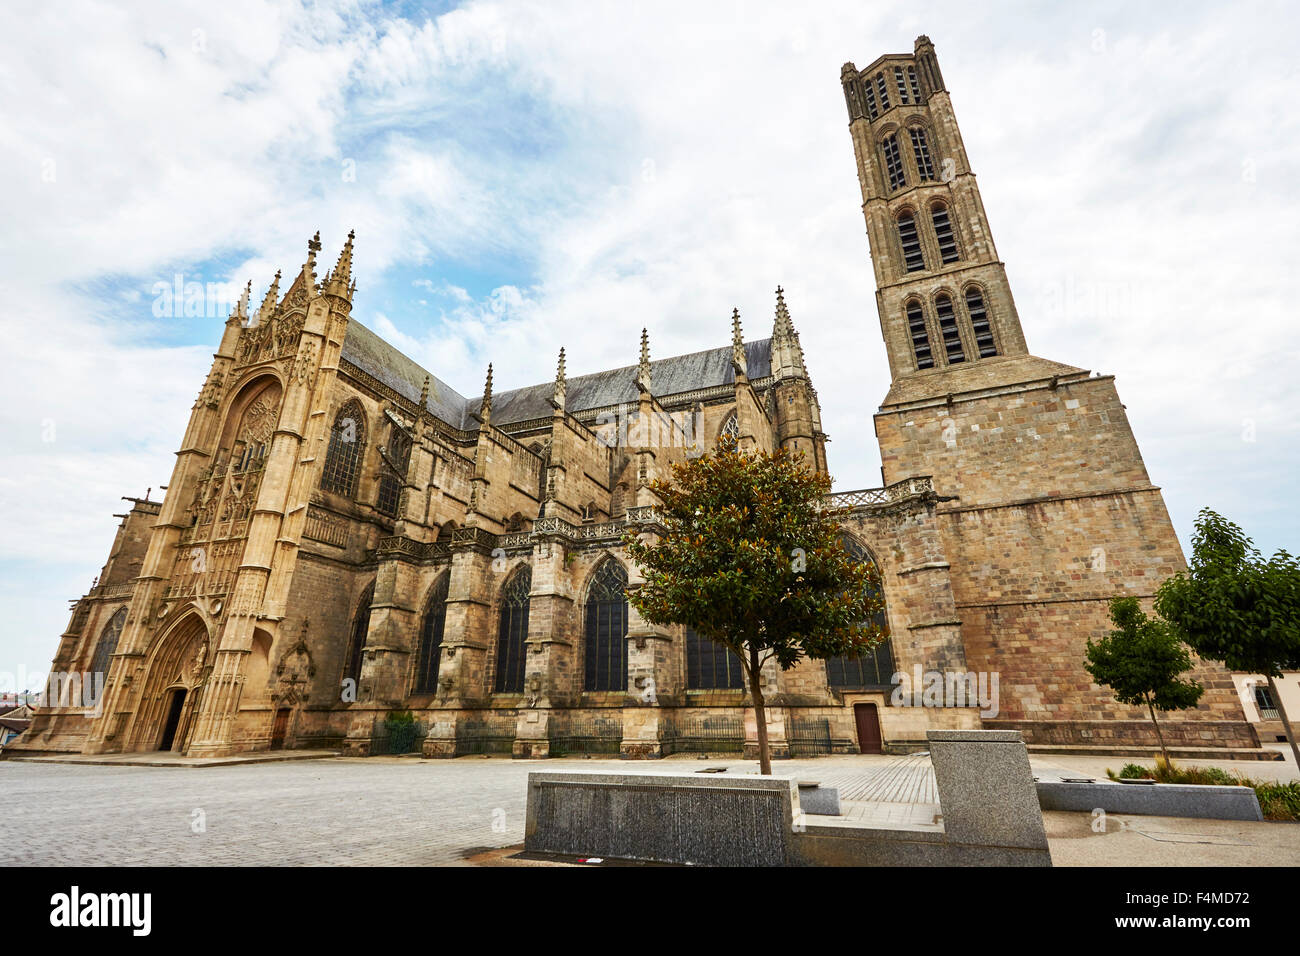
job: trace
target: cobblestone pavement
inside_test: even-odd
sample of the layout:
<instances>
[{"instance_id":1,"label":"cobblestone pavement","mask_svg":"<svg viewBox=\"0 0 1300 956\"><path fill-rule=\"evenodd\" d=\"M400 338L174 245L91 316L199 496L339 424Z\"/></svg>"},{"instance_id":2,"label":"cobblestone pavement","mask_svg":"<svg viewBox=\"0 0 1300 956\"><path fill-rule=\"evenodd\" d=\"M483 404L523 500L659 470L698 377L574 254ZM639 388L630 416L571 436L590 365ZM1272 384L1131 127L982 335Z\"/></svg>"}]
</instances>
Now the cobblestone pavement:
<instances>
[{"instance_id":1,"label":"cobblestone pavement","mask_svg":"<svg viewBox=\"0 0 1300 956\"><path fill-rule=\"evenodd\" d=\"M140 767L0 761L0 790L6 797L5 813L0 816L0 865L456 865L494 849L523 843L526 776L530 770L610 770L626 773L686 773L723 766L730 772L757 771L757 762L680 756L658 761L572 758L522 762L503 757L426 760L415 758L328 759L203 767ZM839 755L774 762L774 772L839 788L846 822L879 826L932 825L939 810L928 756ZM1103 842L1113 850L1109 862L1148 863L1257 864L1300 860L1300 826L1134 818L1136 826ZM1102 841L1077 839L1089 835L1087 814L1046 814L1057 864L1107 862L1096 854ZM1121 766L1122 759L1034 757L1034 772L1045 777L1084 770L1104 777L1104 765ZM1254 762L1234 769L1261 770ZM1153 841L1164 847L1153 858Z\"/></svg>"},{"instance_id":2,"label":"cobblestone pavement","mask_svg":"<svg viewBox=\"0 0 1300 956\"><path fill-rule=\"evenodd\" d=\"M526 775L531 770L609 770L650 773L691 772L707 767L756 769L758 764L731 759L703 761L689 757L650 761L564 759L521 761L504 758L462 758L454 760L379 757L364 759L344 758L197 768L112 766L0 761L0 788L7 806L0 820L0 865L459 865L474 852L523 842ZM835 756L778 762L774 772L820 781L829 786L890 765L901 758L872 756ZM198 812L204 832L193 831Z\"/></svg>"}]
</instances>

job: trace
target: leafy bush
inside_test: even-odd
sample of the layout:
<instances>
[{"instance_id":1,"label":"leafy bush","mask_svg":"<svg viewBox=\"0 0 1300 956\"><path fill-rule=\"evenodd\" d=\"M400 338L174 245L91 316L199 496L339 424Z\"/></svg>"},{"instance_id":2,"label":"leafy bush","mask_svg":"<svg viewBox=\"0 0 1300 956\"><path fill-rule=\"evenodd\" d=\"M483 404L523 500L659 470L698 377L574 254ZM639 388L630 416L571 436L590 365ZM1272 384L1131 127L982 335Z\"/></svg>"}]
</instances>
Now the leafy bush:
<instances>
[{"instance_id":1,"label":"leafy bush","mask_svg":"<svg viewBox=\"0 0 1300 956\"><path fill-rule=\"evenodd\" d=\"M1265 819L1283 821L1300 821L1300 782L1280 783L1257 781L1240 773L1229 772L1220 768L1178 767L1158 756L1154 769L1131 763L1124 765L1118 773L1108 768L1107 775L1112 780L1137 779L1153 779L1160 783L1233 786L1248 786L1254 789Z\"/></svg>"},{"instance_id":2,"label":"leafy bush","mask_svg":"<svg viewBox=\"0 0 1300 956\"><path fill-rule=\"evenodd\" d=\"M415 719L414 714L407 709L402 711L393 711L388 714L385 719L385 724L390 728L415 724Z\"/></svg>"}]
</instances>

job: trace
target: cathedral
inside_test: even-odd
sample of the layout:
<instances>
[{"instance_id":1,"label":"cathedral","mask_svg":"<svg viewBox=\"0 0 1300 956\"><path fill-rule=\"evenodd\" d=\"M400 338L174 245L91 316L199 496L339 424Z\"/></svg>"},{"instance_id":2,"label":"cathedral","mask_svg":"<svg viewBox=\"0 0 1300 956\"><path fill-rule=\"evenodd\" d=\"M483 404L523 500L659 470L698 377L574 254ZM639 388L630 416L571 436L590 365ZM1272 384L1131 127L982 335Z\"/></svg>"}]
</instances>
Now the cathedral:
<instances>
[{"instance_id":1,"label":"cathedral","mask_svg":"<svg viewBox=\"0 0 1300 956\"><path fill-rule=\"evenodd\" d=\"M283 292L279 273L255 309L248 290L229 318L178 449L163 501L132 498L99 579L75 605L53 661L51 684L30 728L8 751L91 754L168 750L200 758L271 749L325 749L353 755L416 751L429 758L488 753L535 757L598 753L648 759L676 753L754 753L757 729L735 656L690 630L645 622L625 598L641 579L621 544L628 532L652 541L661 530L650 482L732 434L744 449L796 449L817 472L829 471L818 396L785 292L776 290L770 335L746 339L738 314L712 350L654 359L644 330L636 364L570 379L561 347L554 375L522 388L497 388L489 365L483 395L463 396L352 317L354 236L318 280L319 234ZM880 568L889 640L861 659L806 660L784 672L771 661L762 676L773 756L924 750L927 729L1018 729L1032 748L1098 752L1157 744L1146 712L1118 704L1083 671L1085 642L1109 631L1107 600L1121 594L1148 599L1185 562L1159 489L1150 481L1112 377L1031 355L934 51L924 35L912 50L840 72L892 382L873 419L882 463L882 487L832 494L848 549ZM1226 671L1202 662L1195 673L1207 689L1197 708L1164 716L1169 745L1247 752L1260 746ZM920 694L935 673L948 693Z\"/></svg>"}]
</instances>

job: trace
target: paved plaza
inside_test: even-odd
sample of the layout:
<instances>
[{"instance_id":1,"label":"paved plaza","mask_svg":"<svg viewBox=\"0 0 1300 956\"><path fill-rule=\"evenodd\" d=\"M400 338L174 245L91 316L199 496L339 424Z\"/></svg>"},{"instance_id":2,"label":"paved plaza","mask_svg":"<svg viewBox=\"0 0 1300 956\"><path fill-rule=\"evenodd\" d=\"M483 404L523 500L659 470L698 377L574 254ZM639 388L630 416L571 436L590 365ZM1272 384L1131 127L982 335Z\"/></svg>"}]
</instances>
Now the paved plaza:
<instances>
[{"instance_id":1,"label":"paved plaza","mask_svg":"<svg viewBox=\"0 0 1300 956\"><path fill-rule=\"evenodd\" d=\"M756 768L756 762L681 756L652 762L572 758L521 762L503 757L430 760L415 758L332 758L191 767L0 761L0 783L7 803L0 829L0 865L442 865L505 861L506 855L489 851L523 844L526 774L537 769L661 773L727 767L729 773ZM1155 864L1294 865L1300 862L1300 825L1131 817L1105 834L1094 833L1086 814L1044 814L1056 864ZM939 810L929 758L847 755L777 762L773 770L840 789L845 821L886 826L904 823L939 826ZM1045 780L1061 774L1100 773L1125 761L1115 758L1033 757L1034 772ZM1223 765L1263 778L1294 777L1294 769L1285 763L1229 762Z\"/></svg>"}]
</instances>

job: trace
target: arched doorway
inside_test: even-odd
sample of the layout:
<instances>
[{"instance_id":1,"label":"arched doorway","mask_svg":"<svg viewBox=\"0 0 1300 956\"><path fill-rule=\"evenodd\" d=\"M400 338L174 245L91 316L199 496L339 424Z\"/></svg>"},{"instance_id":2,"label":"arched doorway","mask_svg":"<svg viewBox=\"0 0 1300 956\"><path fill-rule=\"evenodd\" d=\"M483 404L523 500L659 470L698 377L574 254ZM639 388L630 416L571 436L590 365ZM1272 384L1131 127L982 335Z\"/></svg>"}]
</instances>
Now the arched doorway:
<instances>
[{"instance_id":1,"label":"arched doorway","mask_svg":"<svg viewBox=\"0 0 1300 956\"><path fill-rule=\"evenodd\" d=\"M208 630L202 618L195 612L181 618L153 645L131 736L132 744L128 749L137 751L160 750L185 750L194 721L193 717L208 659Z\"/></svg>"},{"instance_id":2,"label":"arched doorway","mask_svg":"<svg viewBox=\"0 0 1300 956\"><path fill-rule=\"evenodd\" d=\"M182 686L169 690L166 708L166 718L158 748L159 751L172 751L175 747L188 690Z\"/></svg>"}]
</instances>

